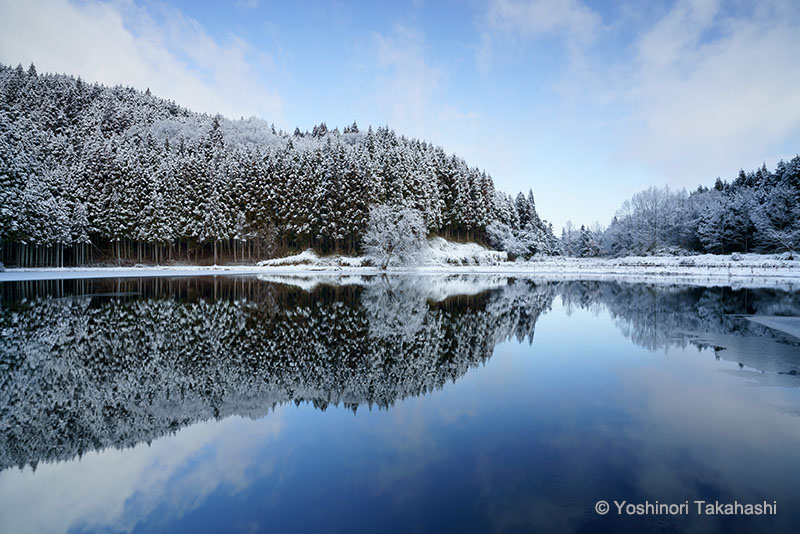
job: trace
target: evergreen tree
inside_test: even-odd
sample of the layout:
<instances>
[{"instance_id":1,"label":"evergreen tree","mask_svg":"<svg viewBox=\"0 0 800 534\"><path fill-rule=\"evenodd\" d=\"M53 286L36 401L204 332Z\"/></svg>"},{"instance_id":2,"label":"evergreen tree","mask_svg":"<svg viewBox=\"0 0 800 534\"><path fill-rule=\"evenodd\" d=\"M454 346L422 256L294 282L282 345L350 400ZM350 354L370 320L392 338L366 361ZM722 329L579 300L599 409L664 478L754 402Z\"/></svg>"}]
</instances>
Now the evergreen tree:
<instances>
[{"instance_id":1,"label":"evergreen tree","mask_svg":"<svg viewBox=\"0 0 800 534\"><path fill-rule=\"evenodd\" d=\"M460 239L487 239L486 227L501 219L533 253L552 251L555 238L537 215L531 193L525 199L524 224L512 202L495 190L491 176L425 142L400 136L385 126L364 132L354 123L340 131L321 123L307 136L297 128L291 136L258 119L234 121L189 111L172 102L122 86L108 88L63 75L39 74L33 64L26 70L20 65L15 68L0 66L0 238L3 260L9 264L70 261L159 262L175 257L195 262L211 255L216 261L270 254L312 246L322 251L361 252L371 206L387 202L421 212L427 232Z\"/></svg>"}]
</instances>

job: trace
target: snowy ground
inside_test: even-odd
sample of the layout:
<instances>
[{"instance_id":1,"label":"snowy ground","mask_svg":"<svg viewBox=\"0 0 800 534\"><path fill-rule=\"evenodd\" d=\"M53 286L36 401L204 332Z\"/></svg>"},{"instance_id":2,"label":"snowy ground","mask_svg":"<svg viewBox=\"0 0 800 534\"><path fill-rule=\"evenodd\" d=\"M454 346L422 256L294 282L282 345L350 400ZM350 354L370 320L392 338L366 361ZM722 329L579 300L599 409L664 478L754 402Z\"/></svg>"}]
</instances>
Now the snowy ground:
<instances>
[{"instance_id":1,"label":"snowy ground","mask_svg":"<svg viewBox=\"0 0 800 534\"><path fill-rule=\"evenodd\" d=\"M392 273L438 274L460 273L523 276L549 280L583 279L590 280L623 280L631 282L666 283L684 283L696 285L727 285L735 287L774 287L792 290L800 288L800 261L784 259L777 255L736 254L732 255L706 255L674 257L576 258L552 257L535 258L526 262L508 262L504 253L488 250L473 243L461 244L434 237L429 243L429 248L420 266L392 269ZM243 274L276 275L301 274L335 275L382 273L367 258L338 256L320 257L310 250L284 258L264 261L255 266L151 266L136 268L86 268L10 269L0 273L0 281L118 277L183 276Z\"/></svg>"}]
</instances>

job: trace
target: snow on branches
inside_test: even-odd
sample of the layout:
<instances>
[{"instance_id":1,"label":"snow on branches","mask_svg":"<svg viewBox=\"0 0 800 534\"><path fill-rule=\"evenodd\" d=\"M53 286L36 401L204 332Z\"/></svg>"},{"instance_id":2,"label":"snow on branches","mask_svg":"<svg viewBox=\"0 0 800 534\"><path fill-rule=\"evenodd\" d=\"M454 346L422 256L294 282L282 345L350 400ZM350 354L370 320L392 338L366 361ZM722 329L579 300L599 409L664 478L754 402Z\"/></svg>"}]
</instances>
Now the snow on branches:
<instances>
[{"instance_id":1,"label":"snow on branches","mask_svg":"<svg viewBox=\"0 0 800 534\"><path fill-rule=\"evenodd\" d=\"M412 264L417 262L426 245L427 230L422 214L417 210L402 206L386 204L379 204L370 209L367 228L362 241L364 251L384 270L390 266Z\"/></svg>"}]
</instances>

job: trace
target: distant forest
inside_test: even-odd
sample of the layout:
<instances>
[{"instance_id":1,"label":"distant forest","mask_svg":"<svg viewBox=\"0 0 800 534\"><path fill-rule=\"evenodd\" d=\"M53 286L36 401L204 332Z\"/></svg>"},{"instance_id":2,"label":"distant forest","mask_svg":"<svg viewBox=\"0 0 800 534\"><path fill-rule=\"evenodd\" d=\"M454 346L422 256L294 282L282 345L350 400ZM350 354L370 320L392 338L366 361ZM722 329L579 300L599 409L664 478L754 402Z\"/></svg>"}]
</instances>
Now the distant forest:
<instances>
[{"instance_id":1,"label":"distant forest","mask_svg":"<svg viewBox=\"0 0 800 534\"><path fill-rule=\"evenodd\" d=\"M284 132L258 118L235 120L190 111L171 102L134 89L90 84L69 75L38 74L34 68L0 66L0 261L17 266L191 262L196 263L246 263L312 247L320 253L360 253L371 207L380 203L419 211L430 234L457 240L473 240L507 252L512 260L542 253L581 256L699 252L776 252L796 249L800 241L800 158L779 163L774 173L763 168L691 193L651 188L627 201L607 229L568 226L558 240L549 224L538 216L532 192L511 196L496 190L489 174L426 142L399 136L387 127L361 129L354 123L340 131L320 124L310 132Z\"/></svg>"},{"instance_id":2,"label":"distant forest","mask_svg":"<svg viewBox=\"0 0 800 534\"><path fill-rule=\"evenodd\" d=\"M794 157L788 162L780 161L773 173L764 166L753 172L741 172L731 183L718 178L712 188L700 187L693 191L650 188L625 201L607 228L576 228L570 224L563 230L561 238L563 254L584 257L637 255L658 253L677 254L696 252L719 254L744 253L766 253L796 251L800 246L800 157Z\"/></svg>"}]
</instances>

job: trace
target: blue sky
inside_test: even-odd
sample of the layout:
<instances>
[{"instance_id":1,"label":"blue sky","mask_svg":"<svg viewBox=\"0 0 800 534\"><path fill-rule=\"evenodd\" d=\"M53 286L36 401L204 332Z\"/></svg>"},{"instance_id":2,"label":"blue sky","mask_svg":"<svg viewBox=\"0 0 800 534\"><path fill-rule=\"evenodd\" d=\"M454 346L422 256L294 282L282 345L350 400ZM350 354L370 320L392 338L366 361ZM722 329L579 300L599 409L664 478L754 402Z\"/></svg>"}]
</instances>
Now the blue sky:
<instances>
[{"instance_id":1,"label":"blue sky","mask_svg":"<svg viewBox=\"0 0 800 534\"><path fill-rule=\"evenodd\" d=\"M341 127L356 120L360 126L388 124L400 133L429 140L489 171L498 187L509 192L533 189L541 215L559 227L566 222L607 224L624 198L649 185L688 187L734 176L740 167L750 169L796 155L800 147L800 4L793 0L754 2L687 0L667 2L552 0L419 0L379 2L241 0L237 2L189 2L32 0L28 2L0 0L0 61L11 64L35 62L39 70L75 73L88 80L146 88L190 108L234 117L258 115L286 130L309 129L319 122Z\"/></svg>"}]
</instances>

